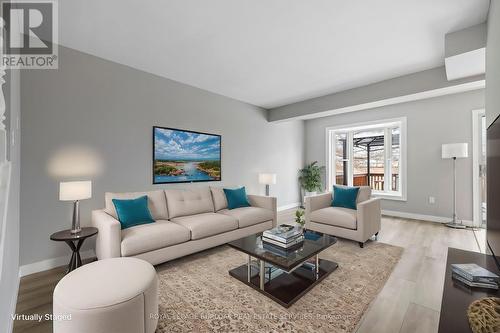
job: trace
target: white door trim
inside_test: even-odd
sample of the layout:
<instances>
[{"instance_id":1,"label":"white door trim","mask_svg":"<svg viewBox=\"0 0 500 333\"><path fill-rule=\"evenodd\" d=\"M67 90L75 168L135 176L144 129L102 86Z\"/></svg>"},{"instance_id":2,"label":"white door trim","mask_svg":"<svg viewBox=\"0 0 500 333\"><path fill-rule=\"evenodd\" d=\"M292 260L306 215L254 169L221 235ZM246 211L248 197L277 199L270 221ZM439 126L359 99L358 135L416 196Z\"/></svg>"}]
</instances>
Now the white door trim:
<instances>
[{"instance_id":1,"label":"white door trim","mask_svg":"<svg viewBox=\"0 0 500 333\"><path fill-rule=\"evenodd\" d=\"M472 176L473 184L473 222L474 226L479 227L482 223L481 210L477 208L479 208L479 163L480 149L479 145L481 132L480 134L478 130L479 126L479 117L485 114L485 109L479 109L475 110L472 110L472 143L473 147L472 151L473 163L473 178Z\"/></svg>"}]
</instances>

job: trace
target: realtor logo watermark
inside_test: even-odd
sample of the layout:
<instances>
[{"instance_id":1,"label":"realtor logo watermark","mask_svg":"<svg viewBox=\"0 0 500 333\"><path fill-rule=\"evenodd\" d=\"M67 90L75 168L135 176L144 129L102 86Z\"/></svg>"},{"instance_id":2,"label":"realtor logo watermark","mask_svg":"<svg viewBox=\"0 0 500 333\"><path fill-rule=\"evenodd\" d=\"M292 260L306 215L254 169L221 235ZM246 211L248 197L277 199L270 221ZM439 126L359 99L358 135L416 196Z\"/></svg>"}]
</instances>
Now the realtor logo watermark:
<instances>
[{"instance_id":1,"label":"realtor logo watermark","mask_svg":"<svg viewBox=\"0 0 500 333\"><path fill-rule=\"evenodd\" d=\"M1 36L3 49L1 54L0 65L7 68L18 69L58 69L58 20L57 2L48 0L35 0L31 1L23 0L12 0L8 2L2 1L2 19L0 23L2 24Z\"/></svg>"}]
</instances>

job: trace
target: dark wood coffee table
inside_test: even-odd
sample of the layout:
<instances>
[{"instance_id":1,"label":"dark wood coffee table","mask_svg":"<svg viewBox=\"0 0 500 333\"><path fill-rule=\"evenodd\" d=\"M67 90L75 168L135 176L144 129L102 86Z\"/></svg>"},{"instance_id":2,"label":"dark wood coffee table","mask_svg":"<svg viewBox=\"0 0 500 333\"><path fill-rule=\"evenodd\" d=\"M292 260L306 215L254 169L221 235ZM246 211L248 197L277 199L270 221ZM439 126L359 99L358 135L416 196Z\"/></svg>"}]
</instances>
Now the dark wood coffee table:
<instances>
[{"instance_id":1,"label":"dark wood coffee table","mask_svg":"<svg viewBox=\"0 0 500 333\"><path fill-rule=\"evenodd\" d=\"M231 247L247 254L249 259L247 263L229 271L231 276L264 294L284 307L288 308L338 267L337 263L324 259L319 259L319 253L337 242L336 237L312 231L304 231L305 239L303 245L291 252L284 254L264 246L262 240L261 233L236 240L227 244ZM253 265L252 258L257 258L257 264Z\"/></svg>"}]
</instances>

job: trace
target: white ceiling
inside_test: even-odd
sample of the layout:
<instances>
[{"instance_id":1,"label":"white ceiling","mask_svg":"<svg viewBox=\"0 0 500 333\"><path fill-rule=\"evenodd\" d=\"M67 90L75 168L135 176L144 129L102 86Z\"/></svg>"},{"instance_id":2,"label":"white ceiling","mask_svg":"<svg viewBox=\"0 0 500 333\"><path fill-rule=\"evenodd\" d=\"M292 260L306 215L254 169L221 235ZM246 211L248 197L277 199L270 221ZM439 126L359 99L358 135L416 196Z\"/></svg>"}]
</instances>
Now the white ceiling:
<instances>
[{"instance_id":1,"label":"white ceiling","mask_svg":"<svg viewBox=\"0 0 500 333\"><path fill-rule=\"evenodd\" d=\"M60 22L60 44L197 87L266 108L270 108L367 84L443 65L444 61L444 34L486 21L489 0L247 0L105 0L59 0Z\"/></svg>"}]
</instances>

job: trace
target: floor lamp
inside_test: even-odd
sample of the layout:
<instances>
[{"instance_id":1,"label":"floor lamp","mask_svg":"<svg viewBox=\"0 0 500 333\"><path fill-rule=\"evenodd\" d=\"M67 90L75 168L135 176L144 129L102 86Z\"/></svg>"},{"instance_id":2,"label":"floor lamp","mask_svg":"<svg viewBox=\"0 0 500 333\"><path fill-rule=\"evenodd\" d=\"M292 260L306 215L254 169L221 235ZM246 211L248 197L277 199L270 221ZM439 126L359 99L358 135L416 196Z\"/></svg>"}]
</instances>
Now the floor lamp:
<instances>
[{"instance_id":1,"label":"floor lamp","mask_svg":"<svg viewBox=\"0 0 500 333\"><path fill-rule=\"evenodd\" d=\"M442 144L442 159L453 159L453 216L452 221L446 224L448 227L462 229L466 227L460 220L460 224L457 219L456 206L456 158L468 158L468 143L453 143L451 144Z\"/></svg>"}]
</instances>

